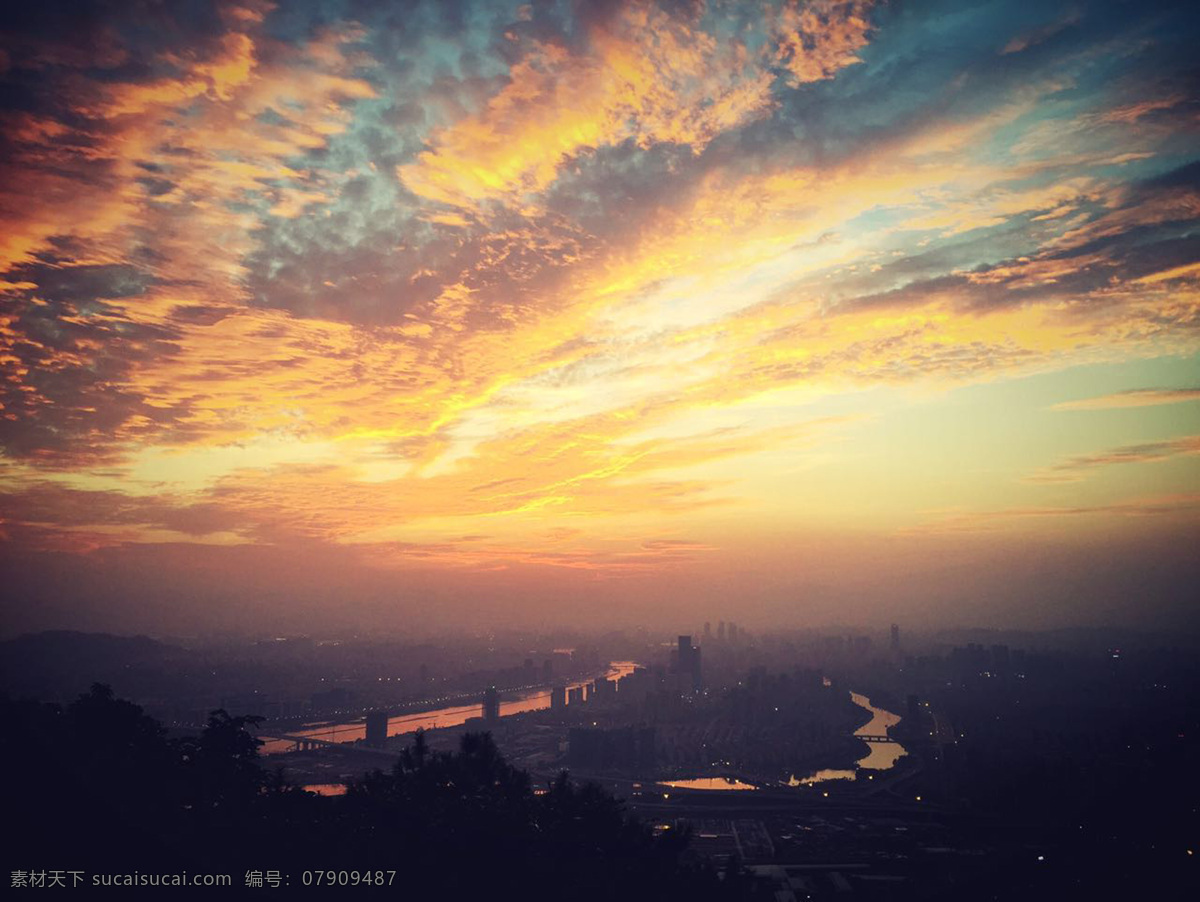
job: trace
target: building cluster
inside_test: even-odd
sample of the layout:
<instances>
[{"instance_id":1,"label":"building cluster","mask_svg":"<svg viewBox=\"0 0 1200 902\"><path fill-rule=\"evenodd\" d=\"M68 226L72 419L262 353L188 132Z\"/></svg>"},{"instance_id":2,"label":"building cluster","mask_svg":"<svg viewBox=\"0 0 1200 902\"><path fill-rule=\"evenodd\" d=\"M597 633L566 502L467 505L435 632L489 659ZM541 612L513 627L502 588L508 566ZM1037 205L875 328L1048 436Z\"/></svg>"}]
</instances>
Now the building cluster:
<instances>
[{"instance_id":1,"label":"building cluster","mask_svg":"<svg viewBox=\"0 0 1200 902\"><path fill-rule=\"evenodd\" d=\"M562 685L555 686L551 689L550 700L551 711L561 711L567 707L588 704L600 704L616 700L620 691L622 700L629 700L633 695L637 686L648 673L644 668L636 668L634 672L616 680L601 677L589 682L569 687Z\"/></svg>"},{"instance_id":2,"label":"building cluster","mask_svg":"<svg viewBox=\"0 0 1200 902\"><path fill-rule=\"evenodd\" d=\"M745 630L740 630L737 624L731 621L727 624L722 619L718 624L715 634L715 642L735 644L745 638ZM705 622L703 630L703 644L710 644L714 639L714 634L712 629L711 622Z\"/></svg>"},{"instance_id":3,"label":"building cluster","mask_svg":"<svg viewBox=\"0 0 1200 902\"><path fill-rule=\"evenodd\" d=\"M970 643L964 647L955 647L951 652L949 658L950 668L958 679L967 679L976 677L991 678L1002 678L1025 671L1026 655L1024 650L1019 649L1011 651L1007 645L994 644L989 647L975 643Z\"/></svg>"},{"instance_id":4,"label":"building cluster","mask_svg":"<svg viewBox=\"0 0 1200 902\"><path fill-rule=\"evenodd\" d=\"M570 765L586 771L617 770L629 772L648 772L654 770L656 734L654 726L625 726L613 728L595 728L585 727L571 728L568 735L569 748L567 760Z\"/></svg>"}]
</instances>

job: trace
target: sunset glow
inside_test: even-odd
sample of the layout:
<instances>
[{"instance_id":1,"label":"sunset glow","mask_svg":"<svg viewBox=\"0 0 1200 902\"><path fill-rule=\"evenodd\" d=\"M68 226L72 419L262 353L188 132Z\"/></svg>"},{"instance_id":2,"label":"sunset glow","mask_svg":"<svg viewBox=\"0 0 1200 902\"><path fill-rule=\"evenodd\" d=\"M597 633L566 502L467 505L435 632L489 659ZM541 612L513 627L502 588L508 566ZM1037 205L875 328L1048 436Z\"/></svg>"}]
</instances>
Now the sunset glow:
<instances>
[{"instance_id":1,"label":"sunset glow","mask_svg":"<svg viewBox=\"0 0 1200 902\"><path fill-rule=\"evenodd\" d=\"M628 621L770 617L888 622L897 616L1040 625L1182 618L1192 611L1200 508L1200 98L1188 4L893 3L850 0L768 3L274 4L168 5L70 21L23 11L0 42L4 155L0 159L0 538L8 630L61 627L197 630L230 623L261 629L296 618L342 627L379 622L441 627L460 618ZM965 574L987 576L987 589L964 589Z\"/></svg>"}]
</instances>

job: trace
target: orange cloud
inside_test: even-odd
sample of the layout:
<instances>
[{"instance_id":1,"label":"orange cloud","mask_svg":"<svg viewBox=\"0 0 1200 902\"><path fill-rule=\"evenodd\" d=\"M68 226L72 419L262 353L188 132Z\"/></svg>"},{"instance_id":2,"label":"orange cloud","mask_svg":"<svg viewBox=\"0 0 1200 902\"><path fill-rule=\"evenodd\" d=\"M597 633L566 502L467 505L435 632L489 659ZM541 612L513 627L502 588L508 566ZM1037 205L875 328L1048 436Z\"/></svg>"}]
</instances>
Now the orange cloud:
<instances>
[{"instance_id":1,"label":"orange cloud","mask_svg":"<svg viewBox=\"0 0 1200 902\"><path fill-rule=\"evenodd\" d=\"M842 68L860 62L856 54L867 44L870 30L869 13L874 0L818 0L802 3L797 0L790 0L781 9L777 26L780 33L777 48L777 59L788 71L794 85L823 80L831 77Z\"/></svg>"},{"instance_id":2,"label":"orange cloud","mask_svg":"<svg viewBox=\"0 0 1200 902\"><path fill-rule=\"evenodd\" d=\"M628 4L612 21L594 27L586 52L576 52L556 44L538 43L511 69L508 85L488 101L484 109L433 135L430 148L397 172L404 185L424 199L471 210L490 200L521 206L552 183L568 160L582 152L632 139L643 147L658 143L685 144L698 153L715 135L765 113L771 106L769 73L755 70L743 47L719 43L714 37L648 3Z\"/></svg>"},{"instance_id":3,"label":"orange cloud","mask_svg":"<svg viewBox=\"0 0 1200 902\"><path fill-rule=\"evenodd\" d=\"M720 42L696 26L648 4L628 4L611 22L594 27L586 53L578 53L555 44L539 43L511 70L509 83L480 111L433 135L430 149L397 170L406 187L426 200L477 211L482 202L493 201L522 206L556 180L561 169L578 153L631 140L643 147L658 143L686 144L697 154L717 135L767 113L773 105L770 93L773 75L739 43ZM858 0L821 0L802 5L792 1L782 8L773 24L777 34L776 56L796 84L825 79L858 60L854 53L867 44L869 3Z\"/></svg>"},{"instance_id":4,"label":"orange cloud","mask_svg":"<svg viewBox=\"0 0 1200 902\"><path fill-rule=\"evenodd\" d=\"M38 205L23 204L15 196L0 197L0 209L8 211L0 244L0 264L6 268L28 259L52 237L71 237L90 249L90 262L122 261L138 229L153 231L161 276L187 285L205 284L207 300L236 301L228 286L250 246L246 236L256 219L233 207L263 197L281 214L293 215L322 197L320 182L290 168L285 160L302 150L320 146L349 123L345 101L373 96L374 90L362 80L347 75L351 65L337 50L354 32L327 32L302 50L276 48L271 64L260 64L255 39L247 32L230 31L218 42L212 57L168 60L180 69L179 76L150 83L105 83L80 101L77 111L90 118L81 126L25 118L20 125L16 177L8 190L39 195ZM262 114L286 109L287 118L265 119ZM157 186L152 190L145 185L152 173ZM236 24L253 28L253 18ZM168 295L160 312L173 305ZM59 140L70 132L75 143Z\"/></svg>"},{"instance_id":5,"label":"orange cloud","mask_svg":"<svg viewBox=\"0 0 1200 902\"><path fill-rule=\"evenodd\" d=\"M1108 111L1102 115L1102 121L1127 125L1132 124L1152 113L1161 110L1169 110L1185 102L1188 98L1181 94L1173 94L1163 97L1146 99Z\"/></svg>"}]
</instances>

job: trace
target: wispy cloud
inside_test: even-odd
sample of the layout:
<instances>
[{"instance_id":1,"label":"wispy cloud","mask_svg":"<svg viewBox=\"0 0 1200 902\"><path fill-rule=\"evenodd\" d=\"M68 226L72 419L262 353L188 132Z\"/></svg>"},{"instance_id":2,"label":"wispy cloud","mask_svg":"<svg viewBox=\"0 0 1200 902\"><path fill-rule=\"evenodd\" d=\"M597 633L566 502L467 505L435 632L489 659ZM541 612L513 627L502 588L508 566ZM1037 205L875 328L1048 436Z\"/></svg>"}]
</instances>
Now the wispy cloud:
<instances>
[{"instance_id":1,"label":"wispy cloud","mask_svg":"<svg viewBox=\"0 0 1200 902\"><path fill-rule=\"evenodd\" d=\"M973 511L955 511L933 512L925 522L899 530L903 535L926 535L983 532L1014 528L1025 522L1044 520L1049 521L1091 519L1095 522L1116 519L1177 516L1193 517L1200 509L1200 493L1180 493L1174 495L1146 497L1108 504L1072 506L1035 506Z\"/></svg>"},{"instance_id":2,"label":"wispy cloud","mask_svg":"<svg viewBox=\"0 0 1200 902\"><path fill-rule=\"evenodd\" d=\"M1094 470L1113 465L1158 462L1176 457L1200 454L1200 435L1169 440L1122 446L1093 454L1077 455L1025 477L1025 482L1044 483L1076 482L1084 480Z\"/></svg>"},{"instance_id":3,"label":"wispy cloud","mask_svg":"<svg viewBox=\"0 0 1200 902\"><path fill-rule=\"evenodd\" d=\"M1188 402L1200 400L1200 389L1192 388L1150 388L1146 389L1131 389L1107 395L1058 403L1051 406L1051 410L1096 410L1151 406Z\"/></svg>"}]
</instances>

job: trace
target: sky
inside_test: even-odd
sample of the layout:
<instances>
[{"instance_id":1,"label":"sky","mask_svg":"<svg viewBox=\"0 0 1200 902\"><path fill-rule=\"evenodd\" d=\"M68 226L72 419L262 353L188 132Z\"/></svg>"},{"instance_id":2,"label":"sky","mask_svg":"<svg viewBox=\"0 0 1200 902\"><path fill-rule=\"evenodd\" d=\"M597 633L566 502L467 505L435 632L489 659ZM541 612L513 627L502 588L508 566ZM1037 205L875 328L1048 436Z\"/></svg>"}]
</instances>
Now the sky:
<instances>
[{"instance_id":1,"label":"sky","mask_svg":"<svg viewBox=\"0 0 1200 902\"><path fill-rule=\"evenodd\" d=\"M170 2L33 3L6 12L0 44L0 541L5 633L51 628L149 632L395 630L559 625L693 627L707 619L796 626L1176 626L1196 623L1200 489L1200 11L1185 3L790 0L779 2Z\"/></svg>"}]
</instances>

